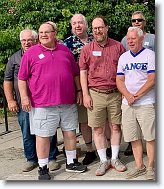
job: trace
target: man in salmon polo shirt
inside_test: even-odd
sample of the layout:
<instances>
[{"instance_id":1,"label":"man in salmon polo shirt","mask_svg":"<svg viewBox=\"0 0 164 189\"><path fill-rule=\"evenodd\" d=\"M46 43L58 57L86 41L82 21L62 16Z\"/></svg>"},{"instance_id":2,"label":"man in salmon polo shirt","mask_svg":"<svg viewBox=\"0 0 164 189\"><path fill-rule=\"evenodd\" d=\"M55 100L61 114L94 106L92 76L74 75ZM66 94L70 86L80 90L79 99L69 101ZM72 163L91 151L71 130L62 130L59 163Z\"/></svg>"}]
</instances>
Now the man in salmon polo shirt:
<instances>
[{"instance_id":1,"label":"man in salmon polo shirt","mask_svg":"<svg viewBox=\"0 0 164 189\"><path fill-rule=\"evenodd\" d=\"M71 172L83 172L87 170L87 167L78 162L76 152L76 129L78 125L78 119L76 103L82 104L82 97L79 78L79 69L70 50L64 45L59 43L56 38L57 30L55 23L49 21L40 25L39 30L39 44L35 45L25 52L22 58L21 64L18 76L18 84L21 96L22 110L30 112L30 125L31 133L36 135L36 144L39 167L38 174L38 180L50 180L51 178L48 166L48 158L50 146L49 137L54 135L58 126L62 129L67 160L66 161L66 171Z\"/></svg>"},{"instance_id":2,"label":"man in salmon polo shirt","mask_svg":"<svg viewBox=\"0 0 164 189\"><path fill-rule=\"evenodd\" d=\"M125 50L121 43L110 38L108 38L108 24L105 18L101 16L98 16L93 19L92 24L92 29L94 38L93 42L92 42L87 45L85 45L81 51L79 62L80 68L80 77L83 94L83 101L84 105L87 109L88 115L88 125L93 128L94 133L93 134L94 140L96 147L100 160L100 164L96 172L96 176L100 176L104 175L109 168L113 168L120 172L125 171L127 167L120 161L118 157L121 138L121 95L118 90L116 84L116 75L118 60L120 56ZM106 149L107 147L105 133L105 126L107 119L110 123L111 137L111 143L112 155L111 160L107 160Z\"/></svg>"}]
</instances>

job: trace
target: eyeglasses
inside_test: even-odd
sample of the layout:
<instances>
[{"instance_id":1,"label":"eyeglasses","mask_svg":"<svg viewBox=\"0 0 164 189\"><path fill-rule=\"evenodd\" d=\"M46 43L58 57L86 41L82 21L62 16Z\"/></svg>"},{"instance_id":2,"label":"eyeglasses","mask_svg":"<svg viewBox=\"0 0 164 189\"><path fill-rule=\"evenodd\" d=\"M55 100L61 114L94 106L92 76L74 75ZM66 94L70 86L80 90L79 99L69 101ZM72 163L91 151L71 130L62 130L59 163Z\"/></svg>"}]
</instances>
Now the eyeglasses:
<instances>
[{"instance_id":1,"label":"eyeglasses","mask_svg":"<svg viewBox=\"0 0 164 189\"><path fill-rule=\"evenodd\" d=\"M134 24L136 21L141 22L145 20L140 18L138 19L133 19L131 20Z\"/></svg>"},{"instance_id":2,"label":"eyeglasses","mask_svg":"<svg viewBox=\"0 0 164 189\"><path fill-rule=\"evenodd\" d=\"M31 42L35 40L33 39L22 39L21 42L23 43L27 42Z\"/></svg>"},{"instance_id":3,"label":"eyeglasses","mask_svg":"<svg viewBox=\"0 0 164 189\"><path fill-rule=\"evenodd\" d=\"M106 27L102 26L104 27L95 27L91 29L95 32L96 32L98 28L99 31L101 31Z\"/></svg>"},{"instance_id":4,"label":"eyeglasses","mask_svg":"<svg viewBox=\"0 0 164 189\"><path fill-rule=\"evenodd\" d=\"M53 30L51 31L39 32L40 35L46 34L46 35L56 31Z\"/></svg>"}]
</instances>

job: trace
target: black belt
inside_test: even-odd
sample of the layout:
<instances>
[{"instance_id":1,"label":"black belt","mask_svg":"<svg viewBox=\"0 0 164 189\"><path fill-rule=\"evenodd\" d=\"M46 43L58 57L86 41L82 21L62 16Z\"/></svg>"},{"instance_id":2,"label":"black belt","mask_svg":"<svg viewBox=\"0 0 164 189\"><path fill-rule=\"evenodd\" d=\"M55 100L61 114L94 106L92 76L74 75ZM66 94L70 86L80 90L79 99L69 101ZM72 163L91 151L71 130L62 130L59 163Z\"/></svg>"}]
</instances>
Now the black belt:
<instances>
[{"instance_id":1,"label":"black belt","mask_svg":"<svg viewBox=\"0 0 164 189\"><path fill-rule=\"evenodd\" d=\"M93 88L89 88L92 90L98 93L108 94L116 92L118 92L118 89L117 88L108 90L101 90Z\"/></svg>"}]
</instances>

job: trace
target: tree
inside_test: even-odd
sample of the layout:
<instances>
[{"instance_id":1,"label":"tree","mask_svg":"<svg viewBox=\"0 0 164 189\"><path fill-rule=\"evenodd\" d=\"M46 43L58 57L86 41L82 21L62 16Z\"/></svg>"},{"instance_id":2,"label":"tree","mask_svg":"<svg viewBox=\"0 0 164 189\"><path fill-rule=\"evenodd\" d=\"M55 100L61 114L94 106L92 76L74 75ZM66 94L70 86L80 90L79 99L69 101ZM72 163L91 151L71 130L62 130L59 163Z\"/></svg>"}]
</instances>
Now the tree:
<instances>
[{"instance_id":1,"label":"tree","mask_svg":"<svg viewBox=\"0 0 164 189\"><path fill-rule=\"evenodd\" d=\"M155 17L154 13L155 1L138 2L140 1L133 2L122 0L85 0L86 1L80 0L36 0L1 0L0 3L0 68L0 85L3 81L3 77L5 66L9 57L16 51L20 48L19 36L19 32L23 29L27 27L33 29L38 30L39 25L44 22L49 20L53 21L57 24L58 30L58 38L63 39L70 35L71 31L70 24L70 19L74 13L82 13L87 17L90 28L91 19L96 15L101 15L105 16L109 23L110 27L110 36L120 41L126 33L127 29L131 24L131 15L134 11L138 10L142 10L147 20L147 31L154 33L155 31Z\"/></svg>"}]
</instances>

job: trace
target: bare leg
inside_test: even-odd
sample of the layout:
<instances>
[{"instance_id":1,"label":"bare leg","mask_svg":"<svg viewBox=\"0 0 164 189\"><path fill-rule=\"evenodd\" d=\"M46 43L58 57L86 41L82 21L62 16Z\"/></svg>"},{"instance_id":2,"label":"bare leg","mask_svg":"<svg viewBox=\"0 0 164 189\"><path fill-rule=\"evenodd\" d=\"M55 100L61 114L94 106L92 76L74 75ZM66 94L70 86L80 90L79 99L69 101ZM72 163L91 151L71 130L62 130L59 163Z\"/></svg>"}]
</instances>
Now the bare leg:
<instances>
[{"instance_id":1,"label":"bare leg","mask_svg":"<svg viewBox=\"0 0 164 189\"><path fill-rule=\"evenodd\" d=\"M105 128L105 134L107 141L107 147L110 148L111 144L111 133L110 124L111 123L107 122Z\"/></svg>"},{"instance_id":2,"label":"bare leg","mask_svg":"<svg viewBox=\"0 0 164 189\"><path fill-rule=\"evenodd\" d=\"M155 154L155 140L151 141L146 141L147 156L147 167L151 167L154 168Z\"/></svg>"},{"instance_id":3,"label":"bare leg","mask_svg":"<svg viewBox=\"0 0 164 189\"><path fill-rule=\"evenodd\" d=\"M111 134L111 145L120 145L121 141L122 134L120 125L112 124L110 124Z\"/></svg>"},{"instance_id":4,"label":"bare leg","mask_svg":"<svg viewBox=\"0 0 164 189\"><path fill-rule=\"evenodd\" d=\"M143 158L143 149L142 140L135 140L137 141L133 141L131 142L134 156L136 165L137 168L140 169L144 167Z\"/></svg>"},{"instance_id":5,"label":"bare leg","mask_svg":"<svg viewBox=\"0 0 164 189\"><path fill-rule=\"evenodd\" d=\"M106 138L104 133L105 131L105 126L104 128L102 127L95 127L94 130L94 140L96 147L97 150L106 148Z\"/></svg>"},{"instance_id":6,"label":"bare leg","mask_svg":"<svg viewBox=\"0 0 164 189\"><path fill-rule=\"evenodd\" d=\"M92 128L87 125L89 124L85 123L81 123L80 125L80 129L84 140L86 145L87 149L88 152L92 152L93 151L92 140Z\"/></svg>"},{"instance_id":7,"label":"bare leg","mask_svg":"<svg viewBox=\"0 0 164 189\"><path fill-rule=\"evenodd\" d=\"M114 160L118 159L119 151L121 140L122 134L120 125L117 125L112 123L111 125L110 123L111 133L111 143L112 155L111 159Z\"/></svg>"},{"instance_id":8,"label":"bare leg","mask_svg":"<svg viewBox=\"0 0 164 189\"><path fill-rule=\"evenodd\" d=\"M64 145L66 150L73 151L71 150L76 150L76 133L73 131L63 131Z\"/></svg>"},{"instance_id":9,"label":"bare leg","mask_svg":"<svg viewBox=\"0 0 164 189\"><path fill-rule=\"evenodd\" d=\"M36 136L36 146L38 159L44 159L49 157L49 153L50 145L49 137L44 137Z\"/></svg>"}]
</instances>

